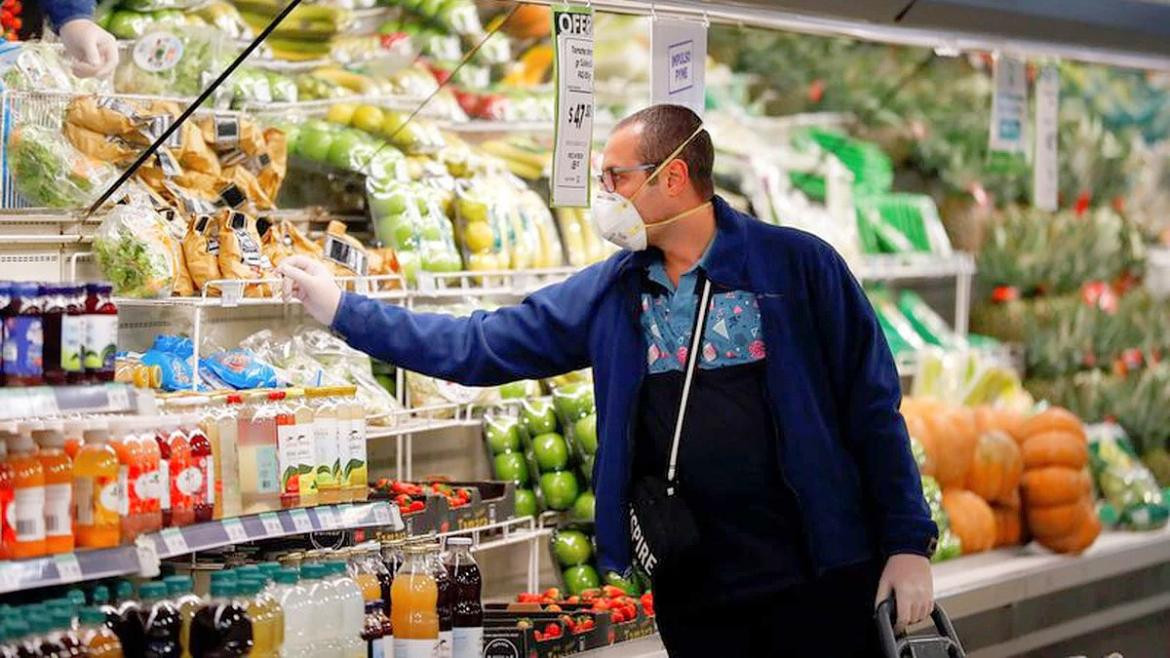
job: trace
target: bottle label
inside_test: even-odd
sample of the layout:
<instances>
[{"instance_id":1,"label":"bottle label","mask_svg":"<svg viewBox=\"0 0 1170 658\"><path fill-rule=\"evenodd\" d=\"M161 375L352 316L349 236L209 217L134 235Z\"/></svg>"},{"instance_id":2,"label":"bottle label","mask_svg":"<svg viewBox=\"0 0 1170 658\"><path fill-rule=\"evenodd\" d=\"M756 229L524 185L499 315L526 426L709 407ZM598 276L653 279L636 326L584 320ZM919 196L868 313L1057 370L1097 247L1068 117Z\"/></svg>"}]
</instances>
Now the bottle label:
<instances>
[{"instance_id":1,"label":"bottle label","mask_svg":"<svg viewBox=\"0 0 1170 658\"><path fill-rule=\"evenodd\" d=\"M62 317L61 334L61 367L65 372L78 373L83 372L83 355L86 338L86 325L84 316L74 315L67 315Z\"/></svg>"},{"instance_id":2,"label":"bottle label","mask_svg":"<svg viewBox=\"0 0 1170 658\"><path fill-rule=\"evenodd\" d=\"M165 459L160 459L158 469L143 476L146 480L145 486L148 493L145 497L158 499L160 509L165 510L171 509L172 501L169 473L169 461Z\"/></svg>"},{"instance_id":3,"label":"bottle label","mask_svg":"<svg viewBox=\"0 0 1170 658\"><path fill-rule=\"evenodd\" d=\"M12 489L0 489L0 544L6 547L11 545L16 539L13 514L14 514L14 494Z\"/></svg>"},{"instance_id":4,"label":"bottle label","mask_svg":"<svg viewBox=\"0 0 1170 658\"><path fill-rule=\"evenodd\" d=\"M75 477L73 487L73 493L76 503L77 525L86 527L118 524L121 501L117 476Z\"/></svg>"},{"instance_id":5,"label":"bottle label","mask_svg":"<svg viewBox=\"0 0 1170 658\"><path fill-rule=\"evenodd\" d=\"M37 317L18 316L5 319L5 334L3 348L4 370L7 376L38 377L43 374L43 329L41 319Z\"/></svg>"},{"instance_id":6,"label":"bottle label","mask_svg":"<svg viewBox=\"0 0 1170 658\"><path fill-rule=\"evenodd\" d=\"M85 316L84 366L88 371L113 370L117 343L118 319L116 315L102 315L93 314Z\"/></svg>"},{"instance_id":7,"label":"bottle label","mask_svg":"<svg viewBox=\"0 0 1170 658\"><path fill-rule=\"evenodd\" d=\"M351 487L367 485L367 470L366 466L367 452L365 419L349 420L347 425L346 461L342 475L343 482Z\"/></svg>"},{"instance_id":8,"label":"bottle label","mask_svg":"<svg viewBox=\"0 0 1170 658\"><path fill-rule=\"evenodd\" d=\"M131 486L130 468L124 465L119 467L118 476L118 484L121 495L119 507L119 511L120 515L124 516L128 515L132 512L136 514L143 512L141 499L138 495L136 486Z\"/></svg>"},{"instance_id":9,"label":"bottle label","mask_svg":"<svg viewBox=\"0 0 1170 658\"><path fill-rule=\"evenodd\" d=\"M313 426L314 436L314 445L316 472L315 477L318 488L325 487L334 487L338 484L341 468L339 447L338 424L334 418L322 418L315 421Z\"/></svg>"},{"instance_id":10,"label":"bottle label","mask_svg":"<svg viewBox=\"0 0 1170 658\"><path fill-rule=\"evenodd\" d=\"M406 639L396 638L394 641L394 658L437 658L439 655L439 639Z\"/></svg>"},{"instance_id":11,"label":"bottle label","mask_svg":"<svg viewBox=\"0 0 1170 658\"><path fill-rule=\"evenodd\" d=\"M442 631L439 633L438 646L437 658L453 658L453 646L454 642L453 635L453 631Z\"/></svg>"},{"instance_id":12,"label":"bottle label","mask_svg":"<svg viewBox=\"0 0 1170 658\"><path fill-rule=\"evenodd\" d=\"M317 489L314 467L316 459L310 426L306 423L279 426L277 430L279 458L281 474L281 489L283 493L315 493Z\"/></svg>"},{"instance_id":13,"label":"bottle label","mask_svg":"<svg viewBox=\"0 0 1170 658\"><path fill-rule=\"evenodd\" d=\"M257 493L278 493L280 489L280 474L277 448L272 446L254 447L257 472Z\"/></svg>"},{"instance_id":14,"label":"bottle label","mask_svg":"<svg viewBox=\"0 0 1170 658\"><path fill-rule=\"evenodd\" d=\"M18 542L44 541L45 535L45 487L22 487L14 490L13 519L12 524L15 528L16 538Z\"/></svg>"},{"instance_id":15,"label":"bottle label","mask_svg":"<svg viewBox=\"0 0 1170 658\"><path fill-rule=\"evenodd\" d=\"M204 472L201 466L192 465L179 473L175 480L175 486L179 494L183 497L195 498L200 504L203 500L199 493L203 490L204 478Z\"/></svg>"},{"instance_id":16,"label":"bottle label","mask_svg":"<svg viewBox=\"0 0 1170 658\"><path fill-rule=\"evenodd\" d=\"M71 508L72 500L72 489L70 484L60 484L48 485L44 488L45 532L47 537L72 536Z\"/></svg>"},{"instance_id":17,"label":"bottle label","mask_svg":"<svg viewBox=\"0 0 1170 658\"><path fill-rule=\"evenodd\" d=\"M453 630L453 650L452 654L453 658L481 658L483 650L483 627L455 627Z\"/></svg>"},{"instance_id":18,"label":"bottle label","mask_svg":"<svg viewBox=\"0 0 1170 658\"><path fill-rule=\"evenodd\" d=\"M200 481L199 486L192 494L195 498L196 502L201 504L204 503L214 505L215 501L215 493L214 458L211 454L194 458L194 467L200 470Z\"/></svg>"}]
</instances>

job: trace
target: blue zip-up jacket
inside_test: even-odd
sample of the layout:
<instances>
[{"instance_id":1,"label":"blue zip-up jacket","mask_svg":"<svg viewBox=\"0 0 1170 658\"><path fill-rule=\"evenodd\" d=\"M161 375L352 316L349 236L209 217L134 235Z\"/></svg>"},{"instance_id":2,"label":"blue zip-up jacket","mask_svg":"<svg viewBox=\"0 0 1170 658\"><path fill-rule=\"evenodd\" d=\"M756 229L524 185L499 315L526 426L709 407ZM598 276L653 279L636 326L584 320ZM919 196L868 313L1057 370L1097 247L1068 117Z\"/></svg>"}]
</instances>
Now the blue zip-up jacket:
<instances>
[{"instance_id":1,"label":"blue zip-up jacket","mask_svg":"<svg viewBox=\"0 0 1170 658\"><path fill-rule=\"evenodd\" d=\"M769 401L779 432L777 447L783 474L796 495L816 573L898 553L930 554L938 532L925 501L903 418L899 414L900 385L892 355L866 296L841 257L826 242L799 230L771 226L735 211L716 196L717 235L707 259L706 274L718 287L755 293L760 301L763 338L768 350L766 381ZM558 283L536 291L520 304L462 318L411 311L346 292L332 326L354 347L406 369L469 385L495 385L526 378L542 378L592 366L598 416L599 447L594 466L596 536L601 569L627 573L631 563L626 498L632 463L636 402L646 367L646 347L639 323L638 281L650 254L623 251Z\"/></svg>"},{"instance_id":2,"label":"blue zip-up jacket","mask_svg":"<svg viewBox=\"0 0 1170 658\"><path fill-rule=\"evenodd\" d=\"M58 30L69 21L80 18L92 18L95 8L95 0L48 0L44 4L44 11L48 16L54 29Z\"/></svg>"}]
</instances>

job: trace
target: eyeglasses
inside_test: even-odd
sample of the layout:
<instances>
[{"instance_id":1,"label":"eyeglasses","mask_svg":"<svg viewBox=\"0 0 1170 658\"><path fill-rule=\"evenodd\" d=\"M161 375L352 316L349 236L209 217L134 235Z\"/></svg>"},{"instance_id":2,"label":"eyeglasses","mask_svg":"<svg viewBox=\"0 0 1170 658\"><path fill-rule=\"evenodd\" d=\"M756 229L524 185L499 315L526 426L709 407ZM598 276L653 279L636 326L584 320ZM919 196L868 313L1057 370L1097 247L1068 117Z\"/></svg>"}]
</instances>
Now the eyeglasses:
<instances>
[{"instance_id":1,"label":"eyeglasses","mask_svg":"<svg viewBox=\"0 0 1170 658\"><path fill-rule=\"evenodd\" d=\"M659 163L648 163L623 167L608 167L603 169L601 173L597 177L599 184L608 192L613 193L616 191L617 177L630 173L641 171L651 171L658 167Z\"/></svg>"}]
</instances>

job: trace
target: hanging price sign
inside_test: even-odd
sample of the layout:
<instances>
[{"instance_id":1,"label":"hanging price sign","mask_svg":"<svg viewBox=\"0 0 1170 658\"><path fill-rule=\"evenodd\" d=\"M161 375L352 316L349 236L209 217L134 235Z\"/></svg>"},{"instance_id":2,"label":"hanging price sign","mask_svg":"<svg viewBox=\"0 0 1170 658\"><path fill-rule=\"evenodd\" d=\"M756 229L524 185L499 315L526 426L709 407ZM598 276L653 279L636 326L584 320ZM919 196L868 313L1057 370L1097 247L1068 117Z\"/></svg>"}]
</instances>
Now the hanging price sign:
<instances>
[{"instance_id":1,"label":"hanging price sign","mask_svg":"<svg viewBox=\"0 0 1170 658\"><path fill-rule=\"evenodd\" d=\"M593 62L593 11L591 7L558 5L552 9L553 30L555 45L556 97L555 131L551 181L551 205L555 207L588 207L590 199L590 169L594 108Z\"/></svg>"},{"instance_id":2,"label":"hanging price sign","mask_svg":"<svg viewBox=\"0 0 1170 658\"><path fill-rule=\"evenodd\" d=\"M1036 100L1035 109L1035 146L1033 166L1033 206L1044 210L1055 211L1058 205L1058 157L1059 68L1054 62L1042 66L1036 78L1035 87Z\"/></svg>"},{"instance_id":3,"label":"hanging price sign","mask_svg":"<svg viewBox=\"0 0 1170 658\"><path fill-rule=\"evenodd\" d=\"M989 150L993 152L1014 153L1025 153L1024 131L1026 125L1027 93L1026 65L1022 59L998 53L995 57L994 74L994 92L991 118Z\"/></svg>"},{"instance_id":4,"label":"hanging price sign","mask_svg":"<svg viewBox=\"0 0 1170 658\"><path fill-rule=\"evenodd\" d=\"M707 28L705 24L695 21L655 17L652 27L652 53L651 86L653 104L672 104L686 106L701 116L705 108L705 67L707 51Z\"/></svg>"}]
</instances>

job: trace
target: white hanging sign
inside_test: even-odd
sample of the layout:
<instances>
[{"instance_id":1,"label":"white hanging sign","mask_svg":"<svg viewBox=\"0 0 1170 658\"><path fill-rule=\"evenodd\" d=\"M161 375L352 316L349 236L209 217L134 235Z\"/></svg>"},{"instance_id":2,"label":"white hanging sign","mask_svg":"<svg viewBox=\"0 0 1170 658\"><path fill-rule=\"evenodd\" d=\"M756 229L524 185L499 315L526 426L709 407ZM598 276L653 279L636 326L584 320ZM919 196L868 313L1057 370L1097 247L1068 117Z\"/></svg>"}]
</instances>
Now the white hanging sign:
<instances>
[{"instance_id":1,"label":"white hanging sign","mask_svg":"<svg viewBox=\"0 0 1170 658\"><path fill-rule=\"evenodd\" d=\"M994 91L991 118L989 150L993 152L1025 153L1024 133L1026 124L1027 92L1026 66L1022 59L998 53L995 57L994 72Z\"/></svg>"},{"instance_id":2,"label":"white hanging sign","mask_svg":"<svg viewBox=\"0 0 1170 658\"><path fill-rule=\"evenodd\" d=\"M1055 211L1058 206L1058 148L1059 92L1060 80L1058 64L1050 63L1042 66L1037 76L1035 86L1036 99L1035 114L1035 155L1033 165L1033 206L1044 210Z\"/></svg>"},{"instance_id":3,"label":"white hanging sign","mask_svg":"<svg viewBox=\"0 0 1170 658\"><path fill-rule=\"evenodd\" d=\"M707 52L707 24L698 21L655 17L652 27L651 103L656 104L672 104L686 106L701 116L705 108L705 67Z\"/></svg>"},{"instance_id":4,"label":"white hanging sign","mask_svg":"<svg viewBox=\"0 0 1170 658\"><path fill-rule=\"evenodd\" d=\"M554 147L551 176L551 206L556 207L588 207L590 202L590 170L594 105L593 60L593 7L570 5L555 5L552 11L554 41L555 45L556 101Z\"/></svg>"}]
</instances>

